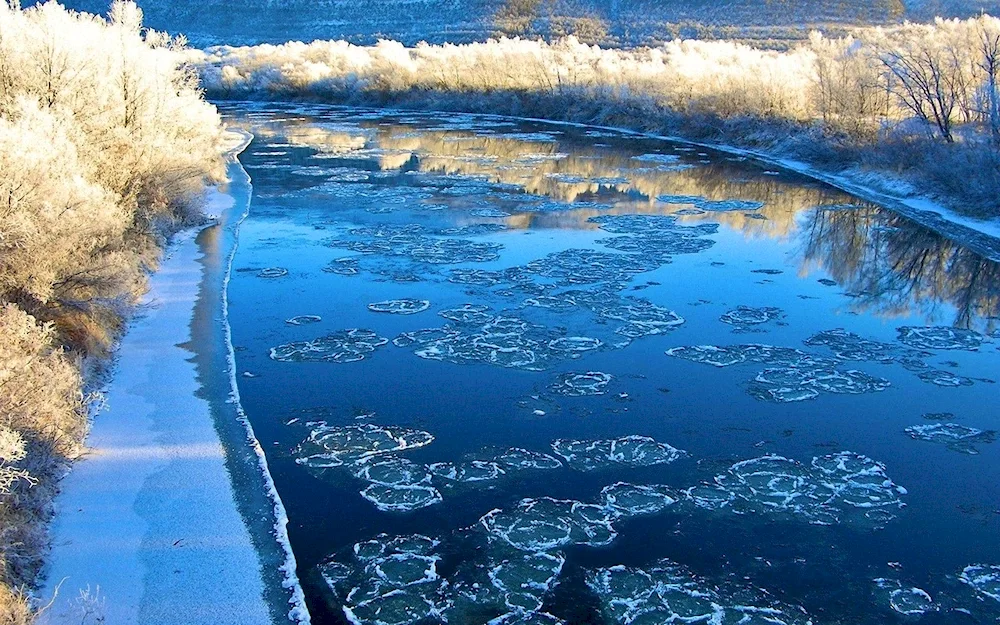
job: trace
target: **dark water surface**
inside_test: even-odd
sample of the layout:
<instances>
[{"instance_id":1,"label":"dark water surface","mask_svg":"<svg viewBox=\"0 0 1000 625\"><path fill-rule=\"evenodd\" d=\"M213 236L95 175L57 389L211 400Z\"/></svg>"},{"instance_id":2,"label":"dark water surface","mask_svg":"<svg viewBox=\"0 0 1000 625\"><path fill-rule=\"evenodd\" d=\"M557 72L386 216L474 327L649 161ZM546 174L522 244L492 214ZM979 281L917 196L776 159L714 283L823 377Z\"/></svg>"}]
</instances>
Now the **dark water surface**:
<instances>
[{"instance_id":1,"label":"dark water surface","mask_svg":"<svg viewBox=\"0 0 1000 625\"><path fill-rule=\"evenodd\" d=\"M291 520L288 529L315 622L584 623L896 623L995 623L1000 616L1000 550L1000 445L992 441L998 420L1000 266L924 227L808 179L709 151L600 130L450 115L423 115L311 107L228 105L229 120L257 136L241 158L253 181L253 201L243 226L228 294L242 399Z\"/></svg>"}]
</instances>

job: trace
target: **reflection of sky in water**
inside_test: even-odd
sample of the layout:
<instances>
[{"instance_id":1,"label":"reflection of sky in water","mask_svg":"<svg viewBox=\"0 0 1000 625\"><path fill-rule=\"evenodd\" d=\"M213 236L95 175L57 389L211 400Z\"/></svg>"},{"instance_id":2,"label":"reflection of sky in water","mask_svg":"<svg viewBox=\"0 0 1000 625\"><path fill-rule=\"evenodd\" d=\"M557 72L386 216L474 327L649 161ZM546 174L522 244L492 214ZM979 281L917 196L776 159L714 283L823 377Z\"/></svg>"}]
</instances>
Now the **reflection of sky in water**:
<instances>
[{"instance_id":1,"label":"reflection of sky in water","mask_svg":"<svg viewBox=\"0 0 1000 625\"><path fill-rule=\"evenodd\" d=\"M797 621L794 605L804 605L815 622L892 619L901 612L933 609L940 622L960 622L958 607L995 620L996 554L1000 552L1000 451L989 431L998 428L993 399L1000 355L993 339L998 305L998 267L964 247L834 190L790 174L771 175L751 162L648 139L564 127L439 115L380 115L286 107L240 119L258 138L242 158L254 182L254 200L242 233L229 295L233 328L243 399L290 515L290 534L317 623L342 621L342 604L360 621L402 622L421 614L455 623L516 622L579 622L665 622L676 615ZM919 326L954 324L972 332L926 333ZM351 548L384 533L373 556ZM389 541L417 533L413 548Z\"/></svg>"}]
</instances>

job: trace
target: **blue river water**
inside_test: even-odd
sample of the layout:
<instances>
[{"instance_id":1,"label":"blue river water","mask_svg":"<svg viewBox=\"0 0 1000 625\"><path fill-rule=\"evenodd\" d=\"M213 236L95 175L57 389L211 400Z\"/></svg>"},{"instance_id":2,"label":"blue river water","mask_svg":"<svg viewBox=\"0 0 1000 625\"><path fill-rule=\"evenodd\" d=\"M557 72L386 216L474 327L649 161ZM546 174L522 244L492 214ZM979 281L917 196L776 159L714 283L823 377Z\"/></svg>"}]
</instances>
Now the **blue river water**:
<instances>
[{"instance_id":1,"label":"blue river water","mask_svg":"<svg viewBox=\"0 0 1000 625\"><path fill-rule=\"evenodd\" d=\"M255 133L241 159L254 185L229 287L229 311L242 400L289 516L288 533L315 623L416 623L982 623L1000 620L1000 453L996 379L1000 376L1000 264L923 226L804 177L708 150L608 130L450 114L419 114L297 105L224 105L228 122Z\"/></svg>"}]
</instances>

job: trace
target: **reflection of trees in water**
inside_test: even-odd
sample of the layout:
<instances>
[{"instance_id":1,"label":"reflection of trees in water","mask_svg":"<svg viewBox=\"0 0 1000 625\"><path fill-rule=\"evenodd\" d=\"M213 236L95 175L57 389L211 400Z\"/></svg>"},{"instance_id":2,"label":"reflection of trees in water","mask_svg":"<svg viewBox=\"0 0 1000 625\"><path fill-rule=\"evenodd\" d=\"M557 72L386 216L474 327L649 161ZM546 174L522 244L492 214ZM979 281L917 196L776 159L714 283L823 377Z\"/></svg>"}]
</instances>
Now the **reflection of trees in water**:
<instances>
[{"instance_id":1,"label":"reflection of trees in water","mask_svg":"<svg viewBox=\"0 0 1000 625\"><path fill-rule=\"evenodd\" d=\"M986 259L957 243L891 212L869 207L845 210L813 210L808 213L802 223L803 263L820 265L849 292L856 294L855 308L883 316L902 316L917 308L933 314L942 302L955 307L955 318L947 321L957 326L993 331L1000 308L1000 264Z\"/></svg>"},{"instance_id":2,"label":"reflection of trees in water","mask_svg":"<svg viewBox=\"0 0 1000 625\"><path fill-rule=\"evenodd\" d=\"M802 215L805 207L851 202L855 199L830 188L761 175L755 167L716 158L706 165L685 152L678 155L696 165L689 169L658 168L633 158L637 155L671 146L665 142L635 137L585 137L582 130L562 126L556 141L541 141L505 134L533 130L556 130L551 125L532 129L525 125L506 127L491 135L462 129L447 130L393 123L389 120L331 123L305 116L268 122L256 120L254 131L262 136L281 137L293 145L312 148L328 156L369 159L383 172L415 164L421 172L474 177L518 188L525 193L562 202L595 202L612 208L582 205L575 211L518 212L506 220L511 228L545 227L594 228L587 220L594 215L621 213L667 214L681 207L655 201L659 195L692 195L714 200L739 198L764 202L761 221L738 211L681 218L686 221L717 221L752 238L786 239L800 235L804 241L803 262L823 266L846 290L857 294L854 307L885 316L903 316L918 307L931 316L942 302L956 307L956 326L996 324L987 318L1000 314L1000 266L926 228L875 207L841 210L811 210Z\"/></svg>"},{"instance_id":3,"label":"reflection of trees in water","mask_svg":"<svg viewBox=\"0 0 1000 625\"><path fill-rule=\"evenodd\" d=\"M629 212L649 214L672 213L683 206L655 201L661 195L699 196L711 200L742 199L760 201L765 207L753 213L765 219L757 219L741 210L684 217L683 221L716 221L751 238L790 238L797 228L796 217L804 207L852 201L850 197L831 188L762 175L755 165L714 157L704 164L696 151L674 153L692 167L660 166L634 158L646 152L663 151L672 152L673 144L655 139L632 136L586 136L583 128L520 125L498 128L494 134L458 129L434 129L434 116L425 117L430 128L406 124L394 124L389 117L379 121L368 120L331 122L306 116L271 121L254 120L254 132L263 137L282 137L291 144L311 148L330 156L365 156L385 172L415 163L421 172L475 177L515 187L528 194L565 203L592 202L612 207L590 208L584 203L579 210L562 213L551 211L517 213L506 225L516 228L542 224L546 227L594 228L585 221L596 214ZM541 141L508 133L557 131L553 141Z\"/></svg>"}]
</instances>

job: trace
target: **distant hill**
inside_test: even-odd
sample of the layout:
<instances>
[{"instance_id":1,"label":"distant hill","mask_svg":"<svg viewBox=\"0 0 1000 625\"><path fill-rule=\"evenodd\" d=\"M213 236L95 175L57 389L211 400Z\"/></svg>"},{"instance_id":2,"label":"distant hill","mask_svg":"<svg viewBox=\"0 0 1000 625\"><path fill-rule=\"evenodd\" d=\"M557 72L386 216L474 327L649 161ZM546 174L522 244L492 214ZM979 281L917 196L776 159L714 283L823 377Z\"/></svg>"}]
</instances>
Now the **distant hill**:
<instances>
[{"instance_id":1,"label":"distant hill","mask_svg":"<svg viewBox=\"0 0 1000 625\"><path fill-rule=\"evenodd\" d=\"M547 37L576 32L582 39L620 45L648 44L680 37L744 39L782 48L782 42L801 38L813 26L833 30L853 25L894 23L903 19L926 20L934 16L967 17L984 11L1000 15L1000 0L138 0L146 15L146 24L159 30L186 34L194 45L277 43L291 40L346 39L356 43L371 43L383 37L411 44L424 40L432 43L477 41L499 33ZM109 0L64 0L68 8L101 13L107 10Z\"/></svg>"}]
</instances>

